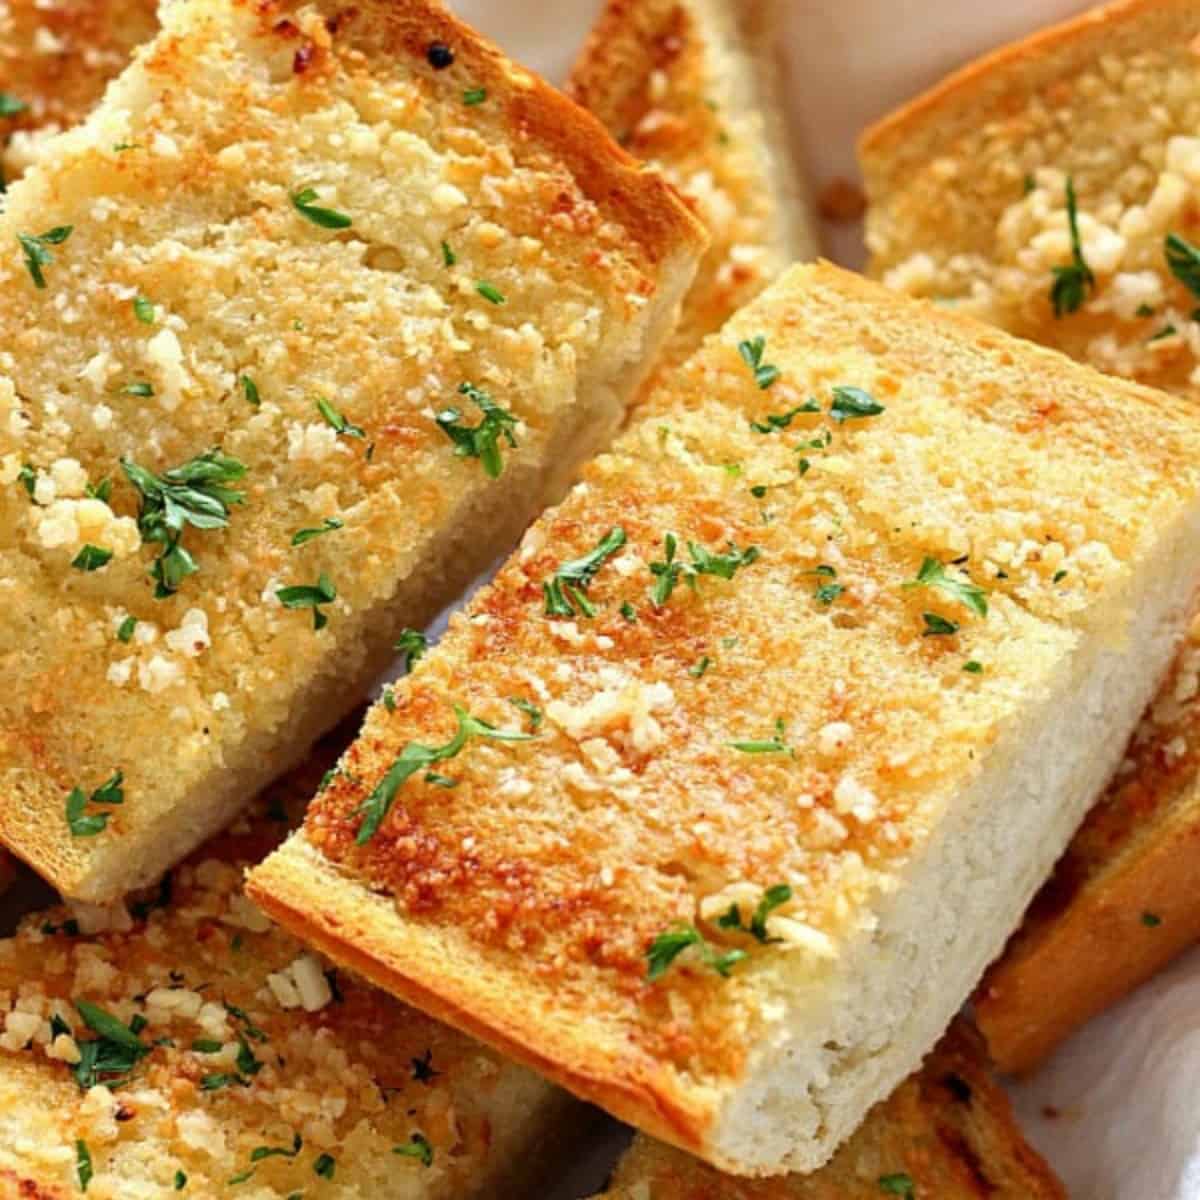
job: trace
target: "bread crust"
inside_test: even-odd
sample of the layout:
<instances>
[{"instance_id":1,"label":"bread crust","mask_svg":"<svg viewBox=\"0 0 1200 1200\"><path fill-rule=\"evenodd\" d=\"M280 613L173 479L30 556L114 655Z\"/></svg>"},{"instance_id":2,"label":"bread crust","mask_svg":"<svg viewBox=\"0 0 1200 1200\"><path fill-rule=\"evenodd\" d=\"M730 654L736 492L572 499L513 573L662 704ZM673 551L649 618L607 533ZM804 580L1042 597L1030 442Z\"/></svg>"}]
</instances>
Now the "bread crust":
<instances>
[{"instance_id":1,"label":"bread crust","mask_svg":"<svg viewBox=\"0 0 1200 1200\"><path fill-rule=\"evenodd\" d=\"M404 625L422 626L565 488L577 463L606 442L669 324L707 237L670 186L613 145L593 118L441 8L422 0L317 5L204 0L165 11L166 28L116 83L97 112L8 194L8 244L55 213L70 233L42 290L14 252L2 265L9 302L0 322L18 353L0 401L7 412L21 395L47 396L42 370L73 380L57 405L77 411L74 425L30 403L28 427L3 439L6 573L22 580L28 606L51 605L72 631L53 643L41 627L25 638L15 616L0 632L36 701L2 713L0 839L68 895L99 901L146 883L214 831L358 701L392 656L391 642ZM168 469L217 442L247 445L247 500L208 541L208 557L172 598L150 600L150 550L133 527L139 502L117 456ZM47 476L57 461L76 479L69 506L86 505L79 479L115 478L106 532L120 531L127 552L90 574L72 568L53 506L11 484L23 461ZM494 488L479 463L466 463L433 418L467 380L469 372L517 395L512 411L528 432ZM270 619L282 574L318 569L323 560L349 613L307 647ZM299 216L293 198L318 168L364 190L363 233L333 234ZM127 799L98 837L71 837L62 810L75 785L89 793L121 767ZM362 519L278 562L302 514L291 506L320 490ZM69 281L95 294L97 322L115 345L106 360L52 304L56 287ZM135 614L144 631L178 623L179 651L116 640L121 612ZM529 287L499 299L464 275L486 255ZM340 103L361 148L326 159L331 130L312 129ZM430 188L380 192L377 163L389 153ZM206 82L204 49L215 37L234 47L232 71ZM358 429L331 434L312 394L325 390ZM112 293L113 281L153 301L149 324ZM122 241L91 215L109 205L131 224ZM455 64L439 72L426 58L434 41L454 45ZM168 757L163 730L185 724L188 753ZM183 624L195 604L211 633L188 645ZM462 260L455 275L438 244L452 226ZM254 374L262 391L260 412L239 393ZM234 675L271 670L265 687L244 688ZM88 663L62 649L72 638L89 642ZM202 282L182 288L179 254ZM251 292L266 297L260 313L238 309ZM232 278L251 256L259 261L253 280ZM98 390L110 425L91 426ZM209 251L213 238L236 247L224 260ZM147 420L156 403L167 407L159 429ZM274 204L261 198L274 170ZM141 132L117 143L131 120ZM397 271L410 288L388 286Z\"/></svg>"}]
</instances>

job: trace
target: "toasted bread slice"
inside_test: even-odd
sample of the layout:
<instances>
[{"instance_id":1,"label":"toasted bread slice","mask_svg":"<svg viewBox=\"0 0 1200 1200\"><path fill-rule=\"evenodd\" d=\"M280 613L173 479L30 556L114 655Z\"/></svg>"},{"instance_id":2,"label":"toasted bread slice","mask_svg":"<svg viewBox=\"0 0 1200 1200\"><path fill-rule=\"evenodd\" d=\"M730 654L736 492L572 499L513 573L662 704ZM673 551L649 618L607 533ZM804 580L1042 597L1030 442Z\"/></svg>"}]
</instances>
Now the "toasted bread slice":
<instances>
[{"instance_id":1,"label":"toasted bread slice","mask_svg":"<svg viewBox=\"0 0 1200 1200\"><path fill-rule=\"evenodd\" d=\"M817 241L805 192L784 122L776 0L608 0L570 75L567 92L602 120L612 135L635 156L658 166L689 200L709 231L711 242L673 333L647 386L691 355L702 341L791 264L817 254Z\"/></svg>"},{"instance_id":2,"label":"toasted bread slice","mask_svg":"<svg viewBox=\"0 0 1200 1200\"><path fill-rule=\"evenodd\" d=\"M283 816L315 787L328 758L325 750L273 791L263 812L208 845L133 910L59 909L27 918L16 936L0 942L0 1198L86 1195L102 1200L152 1200L173 1195L270 1200L303 1193L375 1200L444 1200L511 1195L538 1165L547 1163L570 1107L563 1092L342 972L335 972L264 918L241 894L241 866L269 850L286 828ZM85 1018L82 1002L114 1017L122 1030L115 1038Z\"/></svg>"},{"instance_id":3,"label":"toasted bread slice","mask_svg":"<svg viewBox=\"0 0 1200 1200\"><path fill-rule=\"evenodd\" d=\"M7 0L0 10L0 91L6 99L0 122L4 175L11 181L35 158L47 135L80 123L99 100L108 82L125 68L134 49L150 39L157 30L157 0Z\"/></svg>"},{"instance_id":4,"label":"toasted bread slice","mask_svg":"<svg viewBox=\"0 0 1200 1200\"><path fill-rule=\"evenodd\" d=\"M992 55L961 72L868 132L861 151L872 204L867 222L873 272L902 291L935 297L1113 373L1138 379L1200 402L1200 328L1193 319L1200 274L1188 272L1183 245L1196 241L1193 194L1200 172L1197 108L1200 103L1200 9L1189 3L1137 0L1107 6ZM1028 1071L1079 1024L1136 986L1200 935L1200 902L1192 885L1200 860L1200 766L1191 751L1190 681L1195 678L1195 650L1188 649L1153 706L1128 762L1085 825L978 1000L980 1024L996 1060L1005 1070ZM1075 195L1081 254L1091 281L1074 272L1065 192L1068 177ZM1052 289L1059 277L1065 285L1056 317Z\"/></svg>"},{"instance_id":5,"label":"toasted bread slice","mask_svg":"<svg viewBox=\"0 0 1200 1200\"><path fill-rule=\"evenodd\" d=\"M1025 1141L1013 1118L1008 1099L991 1075L980 1036L964 1022L956 1022L916 1074L873 1109L861 1127L825 1167L814 1174L753 1182L721 1174L672 1148L640 1136L622 1161L608 1190L595 1200L877 1200L888 1195L941 1200L1066 1200L1066 1191L1040 1156Z\"/></svg>"},{"instance_id":6,"label":"toasted bread slice","mask_svg":"<svg viewBox=\"0 0 1200 1200\"><path fill-rule=\"evenodd\" d=\"M54 153L12 187L1 221L0 303L0 572L6 591L0 641L11 685L0 705L0 839L69 896L97 901L147 882L226 822L239 805L365 695L403 625L422 626L566 485L576 462L606 440L664 335L704 244L704 233L668 185L615 147L596 121L430 2L372 0L354 6L192 0L163 9L164 30L113 85L87 123L54 139ZM103 804L117 771L124 777L121 808Z\"/></svg>"},{"instance_id":7,"label":"toasted bread slice","mask_svg":"<svg viewBox=\"0 0 1200 1200\"><path fill-rule=\"evenodd\" d=\"M737 1174L813 1170L921 1060L1006 939L1109 773L1184 629L1196 584L1200 418L1184 402L1101 376L1056 355L824 265L787 272L661 387L610 455L599 458L395 694L393 707L378 705L298 834L251 876L251 892L289 928L401 996L485 1038L636 1124ZM533 741L501 741L467 717L534 734Z\"/></svg>"}]
</instances>

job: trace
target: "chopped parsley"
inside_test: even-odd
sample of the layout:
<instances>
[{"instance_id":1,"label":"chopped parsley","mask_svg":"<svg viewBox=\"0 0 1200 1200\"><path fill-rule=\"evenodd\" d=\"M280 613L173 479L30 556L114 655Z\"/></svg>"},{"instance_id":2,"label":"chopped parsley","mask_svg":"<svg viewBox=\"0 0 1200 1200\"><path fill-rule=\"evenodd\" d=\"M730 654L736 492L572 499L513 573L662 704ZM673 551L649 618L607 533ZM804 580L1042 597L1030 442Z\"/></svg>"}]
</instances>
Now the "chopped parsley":
<instances>
[{"instance_id":1,"label":"chopped parsley","mask_svg":"<svg viewBox=\"0 0 1200 1200\"><path fill-rule=\"evenodd\" d=\"M932 612L924 612L922 615L925 627L921 635L925 637L934 636L948 636L956 634L960 628L959 624Z\"/></svg>"},{"instance_id":2,"label":"chopped parsley","mask_svg":"<svg viewBox=\"0 0 1200 1200\"><path fill-rule=\"evenodd\" d=\"M463 97L463 103L468 106L476 106L483 103L487 97L487 92L485 88L480 87L464 90Z\"/></svg>"},{"instance_id":3,"label":"chopped parsley","mask_svg":"<svg viewBox=\"0 0 1200 1200\"><path fill-rule=\"evenodd\" d=\"M130 642L138 623L137 618L130 616L126 616L122 621L118 628L116 636L119 641L126 644Z\"/></svg>"},{"instance_id":4,"label":"chopped parsley","mask_svg":"<svg viewBox=\"0 0 1200 1200\"><path fill-rule=\"evenodd\" d=\"M820 408L816 401L811 399L803 404L782 413L768 414L763 421L750 420L749 425L753 431L764 435L783 430L789 427L797 415L820 412Z\"/></svg>"},{"instance_id":5,"label":"chopped parsley","mask_svg":"<svg viewBox=\"0 0 1200 1200\"><path fill-rule=\"evenodd\" d=\"M1158 914L1148 911L1144 911L1141 916L1141 923L1148 928L1156 928L1162 924L1162 918Z\"/></svg>"},{"instance_id":6,"label":"chopped parsley","mask_svg":"<svg viewBox=\"0 0 1200 1200\"><path fill-rule=\"evenodd\" d=\"M723 977L729 977L733 966L747 956L745 950L735 949L722 953L714 949L693 925L681 924L655 937L646 952L647 966L646 980L653 982L662 977L683 951L692 946L697 947L705 964L710 967Z\"/></svg>"},{"instance_id":7,"label":"chopped parsley","mask_svg":"<svg viewBox=\"0 0 1200 1200\"><path fill-rule=\"evenodd\" d=\"M73 788L65 800L65 818L72 837L90 837L105 831L110 813L87 813L88 803L115 806L121 805L124 801L123 782L123 772L119 769L88 796L80 787Z\"/></svg>"},{"instance_id":8,"label":"chopped parsley","mask_svg":"<svg viewBox=\"0 0 1200 1200\"><path fill-rule=\"evenodd\" d=\"M837 386L832 389L833 396L830 407L830 414L834 421L840 424L852 419L861 419L882 414L886 411L884 406L879 403L865 390L849 386Z\"/></svg>"},{"instance_id":9,"label":"chopped parsley","mask_svg":"<svg viewBox=\"0 0 1200 1200\"><path fill-rule=\"evenodd\" d=\"M203 1054L213 1054L221 1052L223 1048L223 1043L217 1040L199 1039L192 1042L190 1048L193 1052Z\"/></svg>"},{"instance_id":10,"label":"chopped parsley","mask_svg":"<svg viewBox=\"0 0 1200 1200\"><path fill-rule=\"evenodd\" d=\"M780 378L781 372L777 366L762 361L765 351L765 338L761 335L751 339L744 340L738 344L738 352L752 373L756 384L762 390L768 389Z\"/></svg>"},{"instance_id":11,"label":"chopped parsley","mask_svg":"<svg viewBox=\"0 0 1200 1200\"><path fill-rule=\"evenodd\" d=\"M1167 264L1173 275L1191 291L1194 296L1200 297L1200 249L1178 234L1172 233L1167 235L1164 241L1164 253Z\"/></svg>"},{"instance_id":12,"label":"chopped parsley","mask_svg":"<svg viewBox=\"0 0 1200 1200\"><path fill-rule=\"evenodd\" d=\"M688 668L688 674L692 677L698 679L702 678L707 672L712 663L711 659L708 655L704 655L698 661Z\"/></svg>"},{"instance_id":13,"label":"chopped parsley","mask_svg":"<svg viewBox=\"0 0 1200 1200\"><path fill-rule=\"evenodd\" d=\"M284 607L290 609L312 608L313 612L313 626L315 630L321 630L328 624L328 618L321 606L334 602L337 596L336 587L326 573L322 571L315 585L293 585L277 589L275 594Z\"/></svg>"},{"instance_id":14,"label":"chopped parsley","mask_svg":"<svg viewBox=\"0 0 1200 1200\"><path fill-rule=\"evenodd\" d=\"M290 541L293 547L300 546L324 534L344 528L344 523L336 517L325 518L320 527L305 528L295 533Z\"/></svg>"},{"instance_id":15,"label":"chopped parsley","mask_svg":"<svg viewBox=\"0 0 1200 1200\"><path fill-rule=\"evenodd\" d=\"M87 1040L76 1039L81 1061L71 1067L71 1072L81 1090L85 1092L101 1083L111 1087L126 1080L140 1059L150 1052L150 1047L143 1043L135 1030L101 1008L84 1000L75 1000L74 1004L85 1025L98 1035L95 1039Z\"/></svg>"},{"instance_id":16,"label":"chopped parsley","mask_svg":"<svg viewBox=\"0 0 1200 1200\"><path fill-rule=\"evenodd\" d=\"M155 597L161 599L173 594L185 578L198 570L197 564L180 542L185 525L204 530L222 529L228 527L231 505L244 503L244 493L225 486L245 475L247 467L242 463L214 448L158 475L127 459L121 459L122 471L140 494L138 525L143 542L161 544L164 548L151 567L150 575L156 582Z\"/></svg>"},{"instance_id":17,"label":"chopped parsley","mask_svg":"<svg viewBox=\"0 0 1200 1200\"><path fill-rule=\"evenodd\" d=\"M518 421L513 414L494 402L487 391L465 381L458 388L459 394L465 395L479 408L483 415L479 424L472 427L462 423L462 410L450 406L437 414L435 420L438 426L454 444L456 457L479 458L487 476L494 479L502 475L503 465L499 443L502 436L513 449L517 447L514 431Z\"/></svg>"},{"instance_id":18,"label":"chopped parsley","mask_svg":"<svg viewBox=\"0 0 1200 1200\"><path fill-rule=\"evenodd\" d=\"M83 546L71 562L72 567L89 573L97 570L107 565L114 555L112 550L88 543Z\"/></svg>"},{"instance_id":19,"label":"chopped parsley","mask_svg":"<svg viewBox=\"0 0 1200 1200\"><path fill-rule=\"evenodd\" d=\"M17 239L24 253L26 267L36 287L40 290L46 288L46 283L43 268L54 262L54 254L46 247L61 245L69 238L73 230L73 225L55 227L40 235L18 234Z\"/></svg>"},{"instance_id":20,"label":"chopped parsley","mask_svg":"<svg viewBox=\"0 0 1200 1200\"><path fill-rule=\"evenodd\" d=\"M740 909L736 903L732 904L727 912L717 919L717 925L722 928L742 931L750 934L763 945L780 940L771 938L767 933L766 922L771 912L792 899L793 891L790 885L785 883L767 887L753 913L749 926L743 926L741 918Z\"/></svg>"},{"instance_id":21,"label":"chopped parsley","mask_svg":"<svg viewBox=\"0 0 1200 1200\"><path fill-rule=\"evenodd\" d=\"M405 628L401 633L394 644L394 650L405 656L405 673L411 672L416 662L420 660L428 651L429 645L426 635L416 629Z\"/></svg>"},{"instance_id":22,"label":"chopped parsley","mask_svg":"<svg viewBox=\"0 0 1200 1200\"><path fill-rule=\"evenodd\" d=\"M910 1176L904 1173L895 1173L879 1177L878 1184L881 1192L902 1197L906 1200L916 1200L916 1194L914 1182Z\"/></svg>"},{"instance_id":23,"label":"chopped parsley","mask_svg":"<svg viewBox=\"0 0 1200 1200\"><path fill-rule=\"evenodd\" d=\"M28 104L17 97L5 92L0 92L0 117L11 117L19 115L28 110Z\"/></svg>"},{"instance_id":24,"label":"chopped parsley","mask_svg":"<svg viewBox=\"0 0 1200 1200\"><path fill-rule=\"evenodd\" d=\"M295 1133L291 1147L277 1147L261 1146L251 1150L250 1161L255 1164L271 1157L295 1158L301 1150L303 1143L300 1134Z\"/></svg>"},{"instance_id":25,"label":"chopped parsley","mask_svg":"<svg viewBox=\"0 0 1200 1200\"><path fill-rule=\"evenodd\" d=\"M1141 318L1147 318L1155 315L1155 308L1144 302L1140 304L1135 312L1135 316Z\"/></svg>"},{"instance_id":26,"label":"chopped parsley","mask_svg":"<svg viewBox=\"0 0 1200 1200\"><path fill-rule=\"evenodd\" d=\"M505 296L492 284L486 281L478 281L475 286L477 293L483 298L493 305L503 305L507 302Z\"/></svg>"},{"instance_id":27,"label":"chopped parsley","mask_svg":"<svg viewBox=\"0 0 1200 1200\"><path fill-rule=\"evenodd\" d=\"M589 618L595 616L596 610L586 594L591 583L605 562L626 544L626 533L618 526L612 528L587 554L561 564L551 579L543 583L544 611L546 616L574 617L578 614Z\"/></svg>"},{"instance_id":28,"label":"chopped parsley","mask_svg":"<svg viewBox=\"0 0 1200 1200\"><path fill-rule=\"evenodd\" d=\"M363 818L356 836L356 843L362 845L371 840L387 816L401 787L418 771L427 770L435 764L456 757L474 737L511 742L532 740L531 734L498 729L487 722L472 716L461 706L453 705L459 729L443 746L433 747L413 742L407 743L393 764L363 803L354 812Z\"/></svg>"},{"instance_id":29,"label":"chopped parsley","mask_svg":"<svg viewBox=\"0 0 1200 1200\"><path fill-rule=\"evenodd\" d=\"M1050 298L1056 318L1077 311L1083 304L1087 294L1095 288L1095 278L1083 255L1078 225L1076 194L1072 178L1068 177L1066 184L1066 206L1071 244L1072 262L1066 266L1057 266L1052 269L1053 280L1050 291Z\"/></svg>"},{"instance_id":30,"label":"chopped parsley","mask_svg":"<svg viewBox=\"0 0 1200 1200\"><path fill-rule=\"evenodd\" d=\"M330 426L340 435L360 439L366 439L366 434L364 429L350 422L324 397L318 397L315 402L318 410L326 422Z\"/></svg>"},{"instance_id":31,"label":"chopped parsley","mask_svg":"<svg viewBox=\"0 0 1200 1200\"><path fill-rule=\"evenodd\" d=\"M1066 569L1058 569L1052 578L1052 583L1056 584L1062 581L1066 577L1068 573Z\"/></svg>"},{"instance_id":32,"label":"chopped parsley","mask_svg":"<svg viewBox=\"0 0 1200 1200\"><path fill-rule=\"evenodd\" d=\"M202 1091L217 1091L232 1085L240 1085L245 1086L245 1082L238 1075L230 1073L211 1073L202 1077L199 1085Z\"/></svg>"},{"instance_id":33,"label":"chopped parsley","mask_svg":"<svg viewBox=\"0 0 1200 1200\"><path fill-rule=\"evenodd\" d=\"M394 1147L392 1152L397 1155L419 1159L423 1166L428 1167L432 1165L434 1156L433 1147L425 1136L418 1132L414 1132L410 1137L408 1143Z\"/></svg>"},{"instance_id":34,"label":"chopped parsley","mask_svg":"<svg viewBox=\"0 0 1200 1200\"><path fill-rule=\"evenodd\" d=\"M755 562L761 553L755 545L741 550L732 541L726 554L714 554L695 542L689 541L687 545L692 561L688 564L676 558L678 542L675 534L668 532L664 537L664 560L650 563L649 568L656 579L650 593L655 608L662 608L667 602L681 579L695 591L697 578L702 575L711 575L728 580L732 579L738 570Z\"/></svg>"},{"instance_id":35,"label":"chopped parsley","mask_svg":"<svg viewBox=\"0 0 1200 1200\"><path fill-rule=\"evenodd\" d=\"M814 592L814 596L819 604L826 607L830 606L842 595L845 590L844 586L835 582L837 573L835 568L827 564L821 564L812 571L804 573L816 576L824 582L819 582Z\"/></svg>"},{"instance_id":36,"label":"chopped parsley","mask_svg":"<svg viewBox=\"0 0 1200 1200\"><path fill-rule=\"evenodd\" d=\"M968 660L963 666L963 671L972 674L982 674L984 669L983 664L976 660Z\"/></svg>"},{"instance_id":37,"label":"chopped parsley","mask_svg":"<svg viewBox=\"0 0 1200 1200\"><path fill-rule=\"evenodd\" d=\"M784 740L786 729L784 720L780 718L775 721L775 736L769 739L748 740L734 741L727 743L730 747L744 753L751 754L773 754L777 753L792 754L792 750Z\"/></svg>"},{"instance_id":38,"label":"chopped parsley","mask_svg":"<svg viewBox=\"0 0 1200 1200\"><path fill-rule=\"evenodd\" d=\"M141 398L151 398L155 395L153 387L149 382L143 381L134 381L122 387L122 394L128 395Z\"/></svg>"},{"instance_id":39,"label":"chopped parsley","mask_svg":"<svg viewBox=\"0 0 1200 1200\"><path fill-rule=\"evenodd\" d=\"M457 264L457 255L446 241L441 241L441 251L444 266L448 268Z\"/></svg>"},{"instance_id":40,"label":"chopped parsley","mask_svg":"<svg viewBox=\"0 0 1200 1200\"><path fill-rule=\"evenodd\" d=\"M519 696L510 696L507 701L530 719L530 733L536 733L543 721L543 713L541 709L530 701Z\"/></svg>"},{"instance_id":41,"label":"chopped parsley","mask_svg":"<svg viewBox=\"0 0 1200 1200\"><path fill-rule=\"evenodd\" d=\"M291 203L298 213L314 224L325 229L338 230L349 228L352 224L352 218L345 214L329 208L319 206L314 202L319 198L313 187L306 187L290 195Z\"/></svg>"},{"instance_id":42,"label":"chopped parsley","mask_svg":"<svg viewBox=\"0 0 1200 1200\"><path fill-rule=\"evenodd\" d=\"M25 489L31 499L34 497L37 479L35 470L30 463L24 463L18 472L17 478L20 483Z\"/></svg>"},{"instance_id":43,"label":"chopped parsley","mask_svg":"<svg viewBox=\"0 0 1200 1200\"><path fill-rule=\"evenodd\" d=\"M139 295L132 300L132 307L137 320L144 324L151 325L155 324L155 307L152 301L145 296Z\"/></svg>"},{"instance_id":44,"label":"chopped parsley","mask_svg":"<svg viewBox=\"0 0 1200 1200\"><path fill-rule=\"evenodd\" d=\"M181 1170L177 1170L174 1177L174 1190L181 1191L186 1187L188 1180L186 1173Z\"/></svg>"},{"instance_id":45,"label":"chopped parsley","mask_svg":"<svg viewBox=\"0 0 1200 1200\"><path fill-rule=\"evenodd\" d=\"M323 1152L315 1161L313 1167L314 1172L320 1177L332 1180L334 1177L336 1165L336 1160L329 1154Z\"/></svg>"},{"instance_id":46,"label":"chopped parsley","mask_svg":"<svg viewBox=\"0 0 1200 1200\"><path fill-rule=\"evenodd\" d=\"M1162 340L1175 335L1178 331L1174 324L1169 323L1145 340L1148 344Z\"/></svg>"},{"instance_id":47,"label":"chopped parsley","mask_svg":"<svg viewBox=\"0 0 1200 1200\"><path fill-rule=\"evenodd\" d=\"M261 406L261 399L258 387L254 380L246 374L241 374L239 382L246 400L252 407L257 408Z\"/></svg>"},{"instance_id":48,"label":"chopped parsley","mask_svg":"<svg viewBox=\"0 0 1200 1200\"><path fill-rule=\"evenodd\" d=\"M93 1165L89 1149L84 1139L77 1139L75 1143L76 1157L76 1172L80 1190L86 1192L94 1174Z\"/></svg>"},{"instance_id":49,"label":"chopped parsley","mask_svg":"<svg viewBox=\"0 0 1200 1200\"><path fill-rule=\"evenodd\" d=\"M925 557L915 578L902 585L907 589L918 587L927 587L935 589L963 604L980 617L986 617L988 613L987 593L984 589L968 580L960 580L948 574L944 565L932 557Z\"/></svg>"},{"instance_id":50,"label":"chopped parsley","mask_svg":"<svg viewBox=\"0 0 1200 1200\"><path fill-rule=\"evenodd\" d=\"M628 601L623 601L619 609L621 615L628 623L636 623L637 619L637 612L633 605Z\"/></svg>"}]
</instances>

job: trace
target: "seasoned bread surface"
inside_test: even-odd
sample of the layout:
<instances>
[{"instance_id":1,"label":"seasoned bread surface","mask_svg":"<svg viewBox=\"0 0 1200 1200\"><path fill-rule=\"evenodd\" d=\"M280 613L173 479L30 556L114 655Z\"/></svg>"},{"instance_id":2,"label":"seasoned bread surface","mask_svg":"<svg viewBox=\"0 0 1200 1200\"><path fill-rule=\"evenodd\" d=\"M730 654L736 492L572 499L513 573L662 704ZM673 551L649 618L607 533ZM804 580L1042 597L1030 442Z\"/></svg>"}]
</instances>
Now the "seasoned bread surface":
<instances>
[{"instance_id":1,"label":"seasoned bread surface","mask_svg":"<svg viewBox=\"0 0 1200 1200\"><path fill-rule=\"evenodd\" d=\"M567 92L597 116L629 153L656 165L687 198L711 235L711 244L684 305L679 324L663 352L655 377L684 361L707 336L793 262L814 256L818 245L784 121L776 24L779 12L778 0L608 0L570 76Z\"/></svg>"},{"instance_id":2,"label":"seasoned bread surface","mask_svg":"<svg viewBox=\"0 0 1200 1200\"><path fill-rule=\"evenodd\" d=\"M15 937L0 942L0 1198L67 1197L82 1195L81 1144L93 1175L85 1190L94 1200L157 1200L169 1196L271 1200L297 1194L367 1200L462 1200L467 1196L497 1197L539 1157L566 1109L561 1094L532 1075L328 965L264 918L241 894L241 869L270 849L286 829L287 814L317 785L328 754L274 789L265 807L205 848L132 907L58 909L28 917ZM84 1022L80 1003L94 1005L125 1027L117 1041ZM128 1039L136 1043L132 1056L120 1052Z\"/></svg>"},{"instance_id":3,"label":"seasoned bread surface","mask_svg":"<svg viewBox=\"0 0 1200 1200\"><path fill-rule=\"evenodd\" d=\"M564 488L576 461L607 439L686 286L704 234L668 186L612 145L595 121L434 5L415 0L343 5L191 0L163 8L164 31L110 89L100 107L11 189L0 223L0 346L0 573L6 593L0 647L10 684L0 705L0 839L68 895L99 901L146 882L193 847L366 693L403 625L421 626ZM67 799L77 788L83 825L66 820ZM121 772L123 804L104 786Z\"/></svg>"},{"instance_id":4,"label":"seasoned bread surface","mask_svg":"<svg viewBox=\"0 0 1200 1200\"><path fill-rule=\"evenodd\" d=\"M1183 402L1100 376L1053 354L824 266L790 271L659 389L613 452L590 463L579 486L530 530L521 548L385 705L378 705L296 836L251 876L252 894L288 926L398 994L490 1040L658 1136L744 1174L813 1169L922 1058L1001 946L1115 762L1182 629L1195 584L1198 421Z\"/></svg>"},{"instance_id":5,"label":"seasoned bread surface","mask_svg":"<svg viewBox=\"0 0 1200 1200\"><path fill-rule=\"evenodd\" d=\"M979 1034L959 1021L932 1052L919 1073L906 1080L889 1098L876 1106L856 1133L824 1168L814 1173L764 1181L749 1181L721 1174L674 1149L640 1137L620 1165L609 1189L595 1200L877 1200L886 1195L912 1196L916 1200L1066 1200L1065 1190L1039 1155L1026 1143L1014 1121L1007 1098L990 1073Z\"/></svg>"},{"instance_id":6,"label":"seasoned bread surface","mask_svg":"<svg viewBox=\"0 0 1200 1200\"><path fill-rule=\"evenodd\" d=\"M157 0L7 0L0 10L0 92L5 98L5 114L0 117L0 140L5 145L2 158L5 177L10 181L35 158L48 135L81 122L99 100L108 82L125 68L134 49L150 39L157 30Z\"/></svg>"},{"instance_id":7,"label":"seasoned bread surface","mask_svg":"<svg viewBox=\"0 0 1200 1200\"><path fill-rule=\"evenodd\" d=\"M871 203L867 226L874 273L895 288L951 305L1066 352L1100 369L1168 389L1195 403L1200 401L1200 272L1189 269L1191 250L1200 240L1200 8L1177 0L1128 0L1101 8L997 53L965 69L868 132L861 146ZM1194 751L1195 644L1186 648L1145 718L1120 773L1089 818L978 998L980 1026L998 1063L1007 1070L1031 1069L1080 1023L1114 1002L1200 936L1200 905L1192 885L1200 859L1200 783ZM1080 252L1090 279L1079 282L1077 299L1061 294L1057 316L1052 294L1057 272L1074 268L1066 181L1074 191Z\"/></svg>"}]
</instances>

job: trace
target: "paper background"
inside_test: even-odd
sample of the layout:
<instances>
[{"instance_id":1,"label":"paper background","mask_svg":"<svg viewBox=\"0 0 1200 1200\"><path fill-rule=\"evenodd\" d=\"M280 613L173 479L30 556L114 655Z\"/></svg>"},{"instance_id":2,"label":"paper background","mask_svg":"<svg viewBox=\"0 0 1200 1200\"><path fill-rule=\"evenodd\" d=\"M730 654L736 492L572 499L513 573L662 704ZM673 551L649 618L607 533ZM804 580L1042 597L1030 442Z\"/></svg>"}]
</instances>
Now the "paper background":
<instances>
[{"instance_id":1,"label":"paper background","mask_svg":"<svg viewBox=\"0 0 1200 1200\"><path fill-rule=\"evenodd\" d=\"M1027 1133L1062 1176L1074 1200L1200 1200L1200 948L1074 1038L1035 1079L1010 1088ZM994 46L1087 7L1081 0L1006 0L1001 4L966 3L961 0L777 0L786 11L785 46L796 148L815 187L837 175L854 177L854 137L867 124L959 64ZM552 81L560 81L598 6L598 0L450 0L455 9ZM628 1134L613 1123L594 1145L581 1146L575 1169L546 1200L576 1200L598 1190ZM28 878L0 901L0 933L18 913L49 902L49 890ZM856 229L826 228L824 253L852 267L862 262L861 237Z\"/></svg>"}]
</instances>

